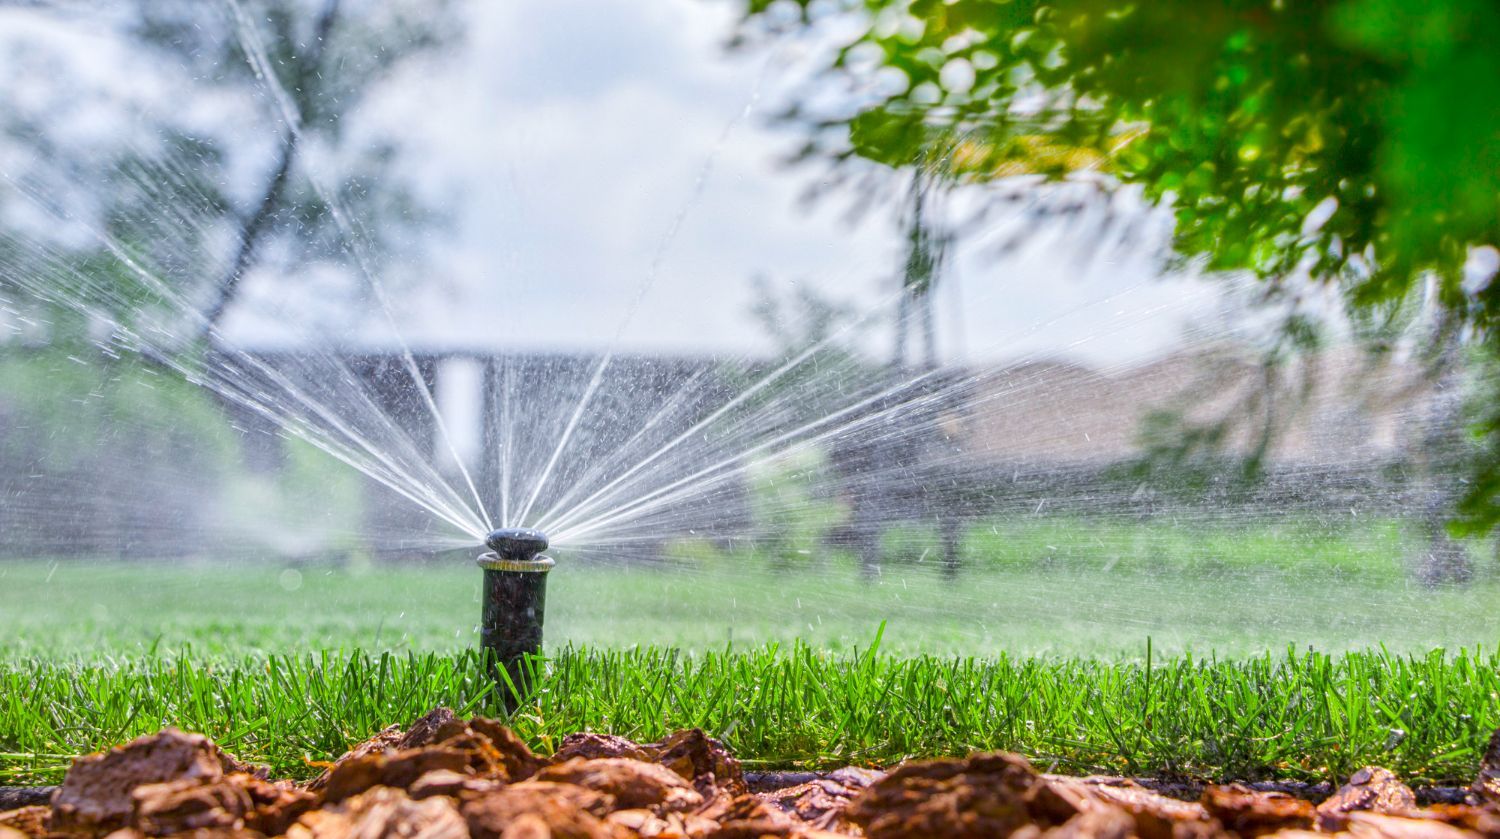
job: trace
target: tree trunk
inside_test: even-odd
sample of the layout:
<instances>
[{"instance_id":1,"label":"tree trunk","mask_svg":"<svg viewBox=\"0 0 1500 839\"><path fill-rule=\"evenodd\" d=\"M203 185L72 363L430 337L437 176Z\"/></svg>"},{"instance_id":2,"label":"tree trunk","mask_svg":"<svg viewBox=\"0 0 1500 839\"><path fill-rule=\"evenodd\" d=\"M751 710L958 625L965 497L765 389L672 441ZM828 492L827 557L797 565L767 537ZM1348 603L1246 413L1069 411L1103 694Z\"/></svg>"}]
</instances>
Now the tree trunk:
<instances>
[{"instance_id":1,"label":"tree trunk","mask_svg":"<svg viewBox=\"0 0 1500 839\"><path fill-rule=\"evenodd\" d=\"M213 302L205 312L200 337L205 341L209 341L237 292L242 278L253 265L259 243L276 212L280 207L295 155L297 143L297 133L289 131L283 140L276 165L255 211L242 223L239 246L229 269L217 284Z\"/></svg>"},{"instance_id":2,"label":"tree trunk","mask_svg":"<svg viewBox=\"0 0 1500 839\"><path fill-rule=\"evenodd\" d=\"M298 147L298 129L289 126L278 152L277 160L254 211L242 221L238 247L229 269L217 282L212 303L206 308L200 334L200 342L211 342L218 325L237 294L242 278L254 265L259 245L276 213L280 209ZM298 67L299 83L294 88L302 112L297 116L306 119L313 96L310 89L311 80L320 78L326 45L338 17L340 0L328 0L314 25L314 36Z\"/></svg>"},{"instance_id":3,"label":"tree trunk","mask_svg":"<svg viewBox=\"0 0 1500 839\"><path fill-rule=\"evenodd\" d=\"M1435 382L1419 434L1420 457L1421 525L1427 536L1427 547L1417 564L1417 578L1427 586L1465 584L1472 580L1473 570L1467 546L1463 541L1452 539L1447 530L1447 523L1453 514L1460 489L1458 476L1464 456L1463 413L1463 374L1460 334L1451 324L1443 323L1437 327L1441 348L1435 363Z\"/></svg>"}]
</instances>

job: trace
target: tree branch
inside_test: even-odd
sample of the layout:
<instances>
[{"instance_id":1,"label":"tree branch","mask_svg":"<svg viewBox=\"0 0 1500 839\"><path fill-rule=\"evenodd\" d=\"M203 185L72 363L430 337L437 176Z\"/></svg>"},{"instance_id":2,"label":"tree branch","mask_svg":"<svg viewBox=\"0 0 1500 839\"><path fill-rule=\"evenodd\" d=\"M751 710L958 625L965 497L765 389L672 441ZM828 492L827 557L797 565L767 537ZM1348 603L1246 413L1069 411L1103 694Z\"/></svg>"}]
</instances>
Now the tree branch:
<instances>
[{"instance_id":1,"label":"tree branch","mask_svg":"<svg viewBox=\"0 0 1500 839\"><path fill-rule=\"evenodd\" d=\"M238 248L228 270L218 281L213 301L206 309L200 335L200 342L211 342L214 331L237 294L242 278L254 265L259 245L270 223L281 206L299 143L299 131L289 127L282 141L276 163L253 213L242 221ZM310 80L319 78L327 41L338 16L340 0L328 0L314 25L314 34L305 56L299 63L300 83L297 88L304 118L311 110Z\"/></svg>"}]
</instances>

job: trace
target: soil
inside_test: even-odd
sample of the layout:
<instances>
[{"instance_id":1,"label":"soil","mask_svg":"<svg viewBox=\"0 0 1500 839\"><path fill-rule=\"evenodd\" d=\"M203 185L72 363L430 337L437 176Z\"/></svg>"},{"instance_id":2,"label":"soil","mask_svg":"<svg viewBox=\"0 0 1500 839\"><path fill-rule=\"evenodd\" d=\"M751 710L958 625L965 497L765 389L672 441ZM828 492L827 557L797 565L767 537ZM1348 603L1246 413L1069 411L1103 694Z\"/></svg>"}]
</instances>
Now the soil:
<instances>
[{"instance_id":1,"label":"soil","mask_svg":"<svg viewBox=\"0 0 1500 839\"><path fill-rule=\"evenodd\" d=\"M502 724L481 718L463 720L440 708L404 729L393 726L356 746L310 783L276 780L228 755L205 737L169 729L75 761L63 783L42 800L0 812L0 839L53 836L242 838L284 836L290 839L466 839L627 839L631 837L734 839L741 837L913 839L920 837L1009 837L1013 839L1286 839L1500 839L1500 732L1491 741L1481 774L1470 788L1420 796L1392 773L1380 767L1363 768L1338 789L1307 787L1303 794L1239 785L1154 785L1118 778L1075 778L1038 773L1020 756L997 752L907 763L886 772L850 768L829 773L745 773L723 745L698 730L681 731L653 744L594 734L572 734L551 758L538 756Z\"/></svg>"}]
</instances>

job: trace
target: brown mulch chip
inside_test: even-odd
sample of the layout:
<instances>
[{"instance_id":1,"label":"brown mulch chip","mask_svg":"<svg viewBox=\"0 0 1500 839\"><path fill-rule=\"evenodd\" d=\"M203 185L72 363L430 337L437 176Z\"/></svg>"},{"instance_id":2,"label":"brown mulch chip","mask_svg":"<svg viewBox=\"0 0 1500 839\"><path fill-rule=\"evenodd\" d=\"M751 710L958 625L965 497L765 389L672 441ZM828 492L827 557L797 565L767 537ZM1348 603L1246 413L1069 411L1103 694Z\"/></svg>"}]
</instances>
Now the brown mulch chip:
<instances>
[{"instance_id":1,"label":"brown mulch chip","mask_svg":"<svg viewBox=\"0 0 1500 839\"><path fill-rule=\"evenodd\" d=\"M850 803L847 816L873 839L902 839L933 836L978 837L1008 836L1028 825L1044 830L1061 825L1084 810L1083 798L1072 790L1046 782L1022 757L1003 753L986 753L959 760L936 760L904 764L870 786Z\"/></svg>"},{"instance_id":2,"label":"brown mulch chip","mask_svg":"<svg viewBox=\"0 0 1500 839\"><path fill-rule=\"evenodd\" d=\"M75 761L53 799L49 827L57 833L104 833L127 826L135 809L133 794L138 787L172 781L213 783L222 780L228 772L244 774L242 765L225 754L205 736L168 728L157 734L141 737L103 753L84 756Z\"/></svg>"},{"instance_id":3,"label":"brown mulch chip","mask_svg":"<svg viewBox=\"0 0 1500 839\"><path fill-rule=\"evenodd\" d=\"M865 770L849 768L835 771L827 776L777 790L762 793L757 797L780 810L813 827L826 830L849 830L852 825L846 815L850 802L885 775Z\"/></svg>"},{"instance_id":4,"label":"brown mulch chip","mask_svg":"<svg viewBox=\"0 0 1500 839\"><path fill-rule=\"evenodd\" d=\"M611 795L619 807L626 809L647 809L657 814L695 810L704 803L704 797L679 775L659 764L623 758L608 758L588 759L576 758L543 769L535 776L537 780L571 784Z\"/></svg>"},{"instance_id":5,"label":"brown mulch chip","mask_svg":"<svg viewBox=\"0 0 1500 839\"><path fill-rule=\"evenodd\" d=\"M1332 796L1316 807L1317 826L1320 831L1331 832L1347 829L1351 813L1366 811L1383 814L1403 815L1418 809L1415 793L1392 772L1380 767L1366 767L1357 772Z\"/></svg>"},{"instance_id":6,"label":"brown mulch chip","mask_svg":"<svg viewBox=\"0 0 1500 839\"><path fill-rule=\"evenodd\" d=\"M1275 833L1283 830L1312 828L1315 810L1310 802L1282 793L1259 793L1237 784L1209 786L1203 793L1203 804L1209 814L1228 830L1245 839Z\"/></svg>"},{"instance_id":7,"label":"brown mulch chip","mask_svg":"<svg viewBox=\"0 0 1500 839\"><path fill-rule=\"evenodd\" d=\"M471 836L477 839L510 839L514 836L552 836L590 839L617 835L615 829L602 819L617 807L612 796L575 785L540 781L523 781L465 801L461 810ZM517 825L526 825L524 831Z\"/></svg>"},{"instance_id":8,"label":"brown mulch chip","mask_svg":"<svg viewBox=\"0 0 1500 839\"><path fill-rule=\"evenodd\" d=\"M308 812L287 830L288 839L351 839L355 837L422 837L426 839L466 839L470 832L453 802L445 798L435 797L419 801L411 799L404 791L389 787L377 786L333 805Z\"/></svg>"},{"instance_id":9,"label":"brown mulch chip","mask_svg":"<svg viewBox=\"0 0 1500 839\"><path fill-rule=\"evenodd\" d=\"M1482 801L1500 805L1500 728L1492 734L1481 762L1481 771L1471 787L1473 794Z\"/></svg>"},{"instance_id":10,"label":"brown mulch chip","mask_svg":"<svg viewBox=\"0 0 1500 839\"><path fill-rule=\"evenodd\" d=\"M554 756L555 761L560 762L576 758L596 759L601 758L628 758L641 761L654 761L655 757L650 749L625 738L613 735L584 732L566 735Z\"/></svg>"},{"instance_id":11,"label":"brown mulch chip","mask_svg":"<svg viewBox=\"0 0 1500 839\"><path fill-rule=\"evenodd\" d=\"M1361 769L1317 806L1305 798L1241 785L1211 785L1187 794L1121 778L1076 778L1037 773L1024 758L1002 752L906 763L887 772L853 768L787 777L790 783L749 787L738 762L720 742L697 730L680 731L652 744L592 733L568 736L551 758L537 755L508 728L490 719L461 719L439 708L403 729L393 725L355 747L306 785L270 780L263 771L239 762L202 736L169 729L76 761L49 804L0 812L0 839L59 837L227 839L286 836L295 839L617 839L766 839L993 837L1016 839L1431 839L1500 839L1500 732L1491 740L1481 773L1464 797L1427 807L1397 775L1378 766Z\"/></svg>"},{"instance_id":12,"label":"brown mulch chip","mask_svg":"<svg viewBox=\"0 0 1500 839\"><path fill-rule=\"evenodd\" d=\"M40 836L47 833L50 814L50 808L42 805L31 805L0 813L0 836L7 830L29 836Z\"/></svg>"}]
</instances>

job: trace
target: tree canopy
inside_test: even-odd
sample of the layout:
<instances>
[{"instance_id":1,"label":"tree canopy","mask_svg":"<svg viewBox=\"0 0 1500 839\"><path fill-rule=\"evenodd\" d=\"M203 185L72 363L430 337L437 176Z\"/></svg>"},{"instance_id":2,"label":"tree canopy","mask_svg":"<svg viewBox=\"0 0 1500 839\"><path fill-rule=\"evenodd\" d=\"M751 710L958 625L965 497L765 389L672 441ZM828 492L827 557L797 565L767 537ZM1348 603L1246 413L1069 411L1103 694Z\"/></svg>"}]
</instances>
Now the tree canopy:
<instances>
[{"instance_id":1,"label":"tree canopy","mask_svg":"<svg viewBox=\"0 0 1500 839\"><path fill-rule=\"evenodd\" d=\"M350 0L261 0L245 4L206 4L189 0L134 0L114 6L83 34L17 51L18 65L49 81L0 95L0 154L15 162L0 193L0 295L14 284L46 289L24 297L66 301L37 319L50 325L45 341L87 340L85 308L127 324L165 308L168 316L193 310L188 323L172 325L185 338L209 338L242 290L242 279L260 268L274 281L310 286L319 266L350 274L353 246L337 225L330 201L361 222L359 249L374 260L387 255L401 234L433 220L409 183L391 174L390 162L403 151L394 139L374 131L352 137L351 117L392 73L460 37L449 3ZM113 43L135 64L113 68L120 75L135 74L129 87L111 88L77 68L79 52ZM160 289L139 280L145 269L188 302L162 306ZM48 229L19 221L36 211L71 220ZM306 163L314 152L322 168L316 183ZM78 125L109 125L109 130L79 131ZM33 13L37 19L63 15L49 9ZM94 237L74 236L85 225Z\"/></svg>"},{"instance_id":2,"label":"tree canopy","mask_svg":"<svg viewBox=\"0 0 1500 839\"><path fill-rule=\"evenodd\" d=\"M818 80L854 93L846 111L802 115L814 129L806 151L844 162L861 159L895 167L928 166L959 182L985 182L1023 173L1061 180L1096 169L1110 185L1133 185L1174 214L1174 254L1208 270L1254 273L1272 294L1295 295L1309 284L1335 284L1356 320L1377 324L1424 299L1434 300L1451 332L1493 348L1500 344L1500 283L1492 282L1500 235L1500 10L1491 0L1156 0L839 0L747 0L749 21L767 29L819 27L825 18L860 21ZM1486 530L1500 522L1500 459L1483 459L1461 507L1472 528ZM1476 424L1479 434L1500 440L1500 408Z\"/></svg>"}]
</instances>

